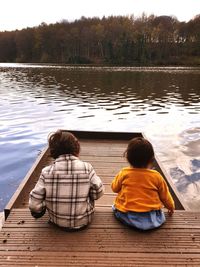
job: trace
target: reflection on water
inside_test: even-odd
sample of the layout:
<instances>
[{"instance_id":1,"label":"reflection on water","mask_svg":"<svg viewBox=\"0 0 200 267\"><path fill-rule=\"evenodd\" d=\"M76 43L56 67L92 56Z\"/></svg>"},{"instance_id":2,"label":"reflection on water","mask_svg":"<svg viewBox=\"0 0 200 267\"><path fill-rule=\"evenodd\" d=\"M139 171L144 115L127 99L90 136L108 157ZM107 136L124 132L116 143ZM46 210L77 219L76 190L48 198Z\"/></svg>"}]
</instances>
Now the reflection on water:
<instances>
[{"instance_id":1,"label":"reflection on water","mask_svg":"<svg viewBox=\"0 0 200 267\"><path fill-rule=\"evenodd\" d=\"M193 209L199 209L200 195L200 128L194 128L196 129L191 129L183 131L180 135L179 143L180 141L180 147L177 158L176 163L177 167L172 167L170 170L172 177L178 181L177 186L178 190L184 194L185 198L187 198L190 205Z\"/></svg>"},{"instance_id":2,"label":"reflection on water","mask_svg":"<svg viewBox=\"0 0 200 267\"><path fill-rule=\"evenodd\" d=\"M0 64L0 95L1 99L0 116L1 131L0 142L0 164L1 168L0 189L0 208L2 209L33 162L36 156L45 144L48 133L58 128L62 128L78 130L127 131L143 131L152 142L158 155L180 191L194 208L198 206L200 199L199 188L200 172L199 167L200 163L200 132L199 123L200 103L199 99L200 91L200 68L124 68L94 67L77 67L54 65Z\"/></svg>"}]
</instances>

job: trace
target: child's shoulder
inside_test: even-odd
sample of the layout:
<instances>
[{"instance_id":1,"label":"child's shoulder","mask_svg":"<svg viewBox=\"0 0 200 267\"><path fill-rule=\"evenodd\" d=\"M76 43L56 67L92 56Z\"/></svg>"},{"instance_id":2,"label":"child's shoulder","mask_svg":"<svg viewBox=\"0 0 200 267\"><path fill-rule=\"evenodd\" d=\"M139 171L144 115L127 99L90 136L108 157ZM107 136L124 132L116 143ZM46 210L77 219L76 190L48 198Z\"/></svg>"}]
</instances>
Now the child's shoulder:
<instances>
[{"instance_id":1,"label":"child's shoulder","mask_svg":"<svg viewBox=\"0 0 200 267\"><path fill-rule=\"evenodd\" d=\"M81 159L77 157L76 156L76 161L75 166L78 168L85 170L86 172L90 172L93 168L92 164L90 162L84 161Z\"/></svg>"},{"instance_id":2,"label":"child's shoulder","mask_svg":"<svg viewBox=\"0 0 200 267\"><path fill-rule=\"evenodd\" d=\"M161 175L157 170L153 169L147 169L145 170L155 176L162 177Z\"/></svg>"},{"instance_id":3,"label":"child's shoulder","mask_svg":"<svg viewBox=\"0 0 200 267\"><path fill-rule=\"evenodd\" d=\"M153 169L146 169L153 174L160 174L157 170Z\"/></svg>"},{"instance_id":4,"label":"child's shoulder","mask_svg":"<svg viewBox=\"0 0 200 267\"><path fill-rule=\"evenodd\" d=\"M134 170L138 173L142 173L147 176L149 177L156 178L160 180L161 179L163 179L162 175L157 171L158 170L145 168L143 169L136 169Z\"/></svg>"},{"instance_id":5,"label":"child's shoulder","mask_svg":"<svg viewBox=\"0 0 200 267\"><path fill-rule=\"evenodd\" d=\"M151 176L154 180L155 178L156 180L161 182L164 178L163 177L158 171L153 169L149 169L150 174L151 172Z\"/></svg>"},{"instance_id":6,"label":"child's shoulder","mask_svg":"<svg viewBox=\"0 0 200 267\"><path fill-rule=\"evenodd\" d=\"M52 169L53 165L54 164L46 166L42 169L42 173L47 173Z\"/></svg>"},{"instance_id":7,"label":"child's shoulder","mask_svg":"<svg viewBox=\"0 0 200 267\"><path fill-rule=\"evenodd\" d=\"M127 167L123 167L120 171L121 172L129 172L133 170L133 168L129 166L125 166Z\"/></svg>"}]
</instances>

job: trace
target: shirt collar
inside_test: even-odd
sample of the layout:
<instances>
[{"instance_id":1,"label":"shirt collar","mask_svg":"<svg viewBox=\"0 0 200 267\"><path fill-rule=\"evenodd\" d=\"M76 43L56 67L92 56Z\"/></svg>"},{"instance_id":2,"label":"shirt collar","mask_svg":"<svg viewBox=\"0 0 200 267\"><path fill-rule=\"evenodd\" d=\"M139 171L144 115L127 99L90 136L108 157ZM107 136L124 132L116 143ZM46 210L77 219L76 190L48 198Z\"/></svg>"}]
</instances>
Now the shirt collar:
<instances>
[{"instance_id":1,"label":"shirt collar","mask_svg":"<svg viewBox=\"0 0 200 267\"><path fill-rule=\"evenodd\" d=\"M79 158L71 154L62 154L64 155L60 155L57 159L56 157L55 162L57 162L65 160L76 160Z\"/></svg>"}]
</instances>

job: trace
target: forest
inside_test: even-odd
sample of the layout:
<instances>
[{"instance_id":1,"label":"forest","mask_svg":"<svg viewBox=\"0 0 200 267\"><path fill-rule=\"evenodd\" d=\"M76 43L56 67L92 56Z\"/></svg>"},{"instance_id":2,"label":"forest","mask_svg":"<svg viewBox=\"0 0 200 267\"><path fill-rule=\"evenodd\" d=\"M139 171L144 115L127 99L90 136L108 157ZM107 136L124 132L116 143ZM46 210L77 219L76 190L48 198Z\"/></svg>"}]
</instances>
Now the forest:
<instances>
[{"instance_id":1,"label":"forest","mask_svg":"<svg viewBox=\"0 0 200 267\"><path fill-rule=\"evenodd\" d=\"M172 16L158 16L152 15L148 16L144 14L136 18L133 16L114 16L99 18L95 17L91 18L82 17L78 20L70 22L64 20L54 24L49 24L43 23L36 27L19 30L0 32L0 62L37 63L89 64L102 64L125 65L133 66L148 65L200 65L200 15L196 16L188 22L181 22Z\"/></svg>"}]
</instances>

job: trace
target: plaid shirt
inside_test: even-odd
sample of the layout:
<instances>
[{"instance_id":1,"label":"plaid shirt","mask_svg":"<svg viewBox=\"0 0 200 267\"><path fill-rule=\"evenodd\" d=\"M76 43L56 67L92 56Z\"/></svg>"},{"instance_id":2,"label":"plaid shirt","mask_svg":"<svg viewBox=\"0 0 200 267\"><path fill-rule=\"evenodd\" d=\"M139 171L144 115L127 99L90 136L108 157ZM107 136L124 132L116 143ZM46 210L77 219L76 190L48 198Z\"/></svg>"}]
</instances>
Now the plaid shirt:
<instances>
[{"instance_id":1,"label":"plaid shirt","mask_svg":"<svg viewBox=\"0 0 200 267\"><path fill-rule=\"evenodd\" d=\"M84 162L72 155L61 155L56 159L52 165L45 167L42 171L39 179L34 189L31 191L29 201L29 207L32 212L39 213L46 207L49 213L50 221L61 227L74 228L79 228L91 222L91 218L94 211L94 200L96 200L102 196L104 192L104 188L100 179L96 174L90 163Z\"/></svg>"}]
</instances>

